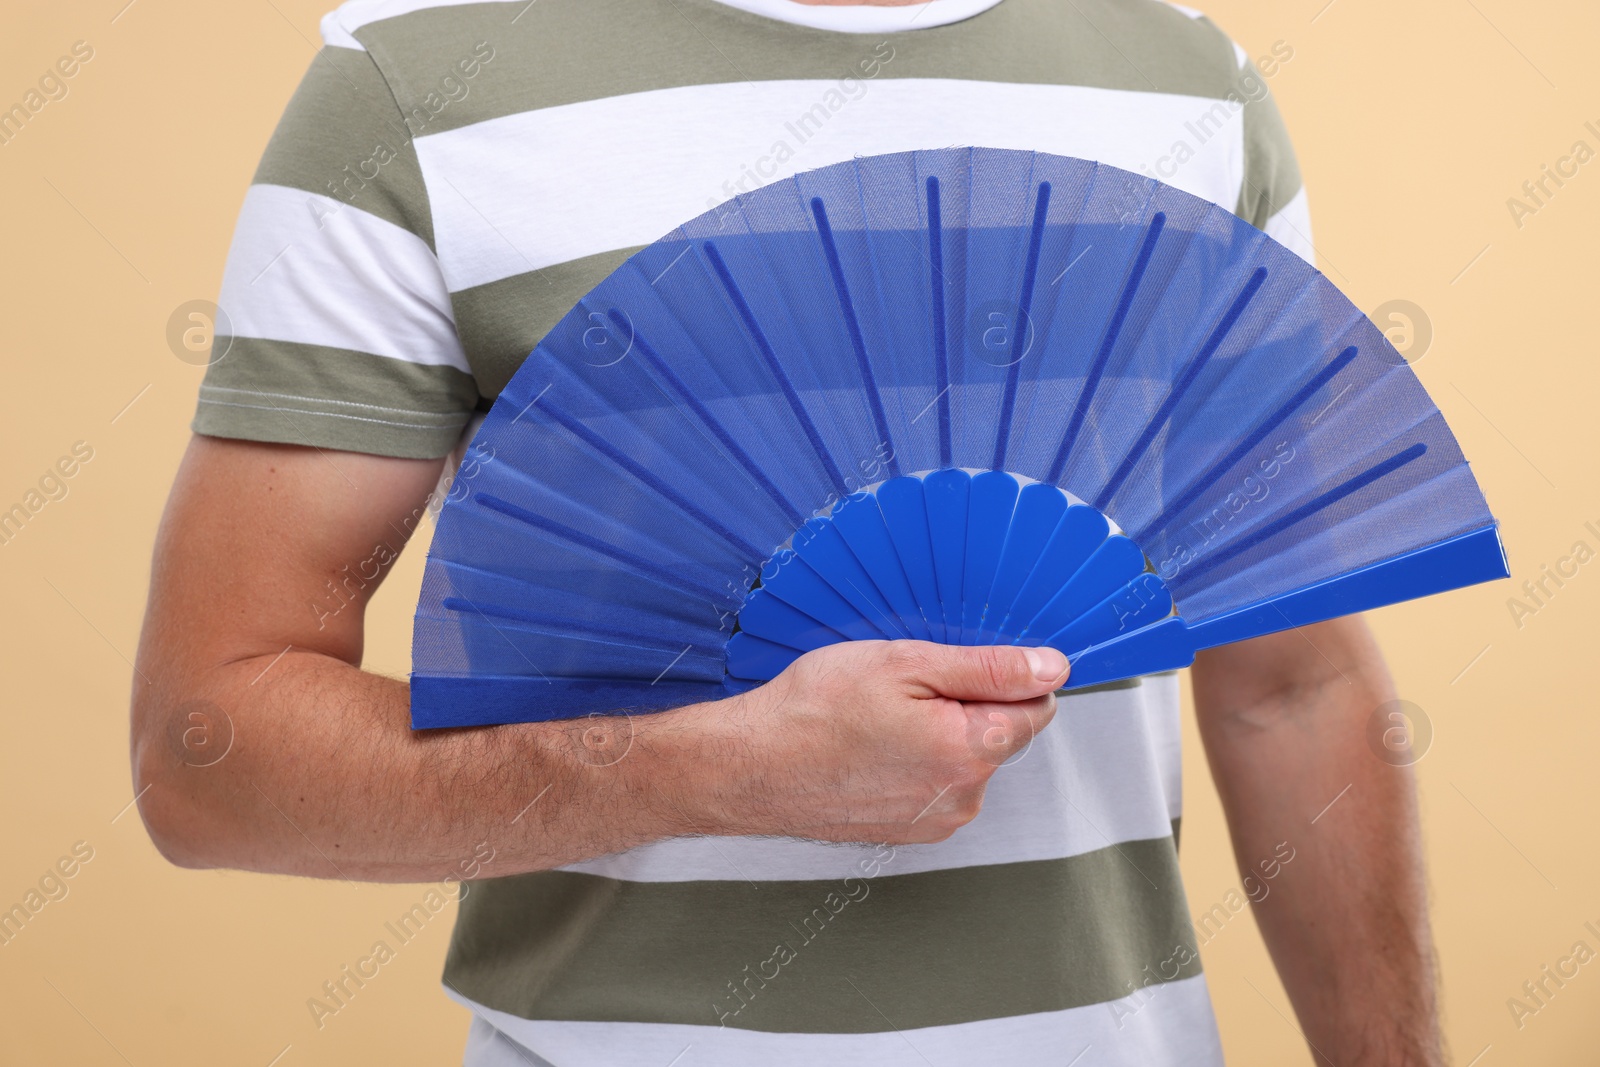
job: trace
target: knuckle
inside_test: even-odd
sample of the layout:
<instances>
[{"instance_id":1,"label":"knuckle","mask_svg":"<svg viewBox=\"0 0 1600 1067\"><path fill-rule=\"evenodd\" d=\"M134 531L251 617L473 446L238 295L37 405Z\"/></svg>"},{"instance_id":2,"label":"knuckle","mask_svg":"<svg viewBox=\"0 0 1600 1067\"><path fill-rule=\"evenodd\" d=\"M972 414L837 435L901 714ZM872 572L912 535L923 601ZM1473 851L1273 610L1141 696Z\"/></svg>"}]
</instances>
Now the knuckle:
<instances>
[{"instance_id":1,"label":"knuckle","mask_svg":"<svg viewBox=\"0 0 1600 1067\"><path fill-rule=\"evenodd\" d=\"M1002 691L1009 687L1015 674L1015 664L1016 658L1014 650L1004 646L985 646L978 651L979 665L985 677L997 691Z\"/></svg>"},{"instance_id":2,"label":"knuckle","mask_svg":"<svg viewBox=\"0 0 1600 1067\"><path fill-rule=\"evenodd\" d=\"M981 811L984 799L984 791L980 788L966 793L957 799L948 816L959 826L965 825L974 820Z\"/></svg>"},{"instance_id":3,"label":"knuckle","mask_svg":"<svg viewBox=\"0 0 1600 1067\"><path fill-rule=\"evenodd\" d=\"M991 765L972 760L969 755L964 753L960 764L955 770L951 778L951 796L958 807L969 798L981 795L994 769Z\"/></svg>"},{"instance_id":4,"label":"knuckle","mask_svg":"<svg viewBox=\"0 0 1600 1067\"><path fill-rule=\"evenodd\" d=\"M902 641L884 642L884 649L882 653L882 664L885 670L897 675L912 676L921 672L926 668L927 656L912 643Z\"/></svg>"}]
</instances>

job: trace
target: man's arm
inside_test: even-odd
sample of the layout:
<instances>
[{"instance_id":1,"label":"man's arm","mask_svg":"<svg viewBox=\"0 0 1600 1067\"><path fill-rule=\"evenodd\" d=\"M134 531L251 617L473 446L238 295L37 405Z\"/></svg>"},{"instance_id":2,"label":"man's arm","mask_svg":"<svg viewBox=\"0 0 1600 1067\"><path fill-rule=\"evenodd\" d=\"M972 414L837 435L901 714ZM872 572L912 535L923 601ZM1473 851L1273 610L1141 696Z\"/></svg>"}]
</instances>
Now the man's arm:
<instances>
[{"instance_id":1,"label":"man's arm","mask_svg":"<svg viewBox=\"0 0 1600 1067\"><path fill-rule=\"evenodd\" d=\"M1227 818L1240 873L1269 888L1253 911L1317 1062L1344 1067L1430 1066L1442 1063L1414 777L1409 766L1392 766L1368 748L1366 724L1374 709L1395 696L1381 653L1359 617L1336 620L1201 653L1191 671L1200 731Z\"/></svg>"},{"instance_id":2,"label":"man's arm","mask_svg":"<svg viewBox=\"0 0 1600 1067\"><path fill-rule=\"evenodd\" d=\"M840 841L901 842L941 840L975 816L993 769L1048 721L1068 664L1053 650L949 648L917 642L851 642L810 653L775 680L741 697L633 718L412 732L406 684L360 670L364 607L382 578L364 579L401 547L436 482L441 463L196 437L183 461L159 532L133 699L132 756L141 812L159 849L177 864L380 881L430 881L457 874L483 842L494 847L493 876L544 869L682 834L782 834ZM594 728L618 730L627 755L613 763L595 758L583 735Z\"/></svg>"}]
</instances>

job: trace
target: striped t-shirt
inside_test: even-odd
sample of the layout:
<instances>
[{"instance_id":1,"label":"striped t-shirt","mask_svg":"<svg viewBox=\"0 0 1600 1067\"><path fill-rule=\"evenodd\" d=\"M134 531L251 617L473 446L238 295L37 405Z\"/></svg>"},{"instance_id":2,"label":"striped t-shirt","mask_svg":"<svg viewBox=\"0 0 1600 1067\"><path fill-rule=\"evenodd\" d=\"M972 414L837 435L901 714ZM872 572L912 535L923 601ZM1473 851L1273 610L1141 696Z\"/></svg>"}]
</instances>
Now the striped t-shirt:
<instances>
[{"instance_id":1,"label":"striped t-shirt","mask_svg":"<svg viewBox=\"0 0 1600 1067\"><path fill-rule=\"evenodd\" d=\"M323 20L324 45L288 108L247 193L223 281L216 345L193 424L199 433L415 458L448 455L546 331L588 290L636 250L688 219L773 180L861 155L960 145L1026 149L1094 159L1155 177L1231 209L1309 258L1309 222L1297 167L1265 79L1294 54L1281 43L1254 60L1197 12L1154 0L952 0L898 7L804 6L785 0L352 0ZM669 1065L1186 1064L1220 1063L1220 1049L1177 867L1176 832L1181 809L1177 678L1168 674L1071 694L1031 748L995 773L981 815L943 844L892 848L750 838L673 839L554 871L477 882L463 900L443 980L476 1013L467 1064Z\"/></svg>"}]
</instances>

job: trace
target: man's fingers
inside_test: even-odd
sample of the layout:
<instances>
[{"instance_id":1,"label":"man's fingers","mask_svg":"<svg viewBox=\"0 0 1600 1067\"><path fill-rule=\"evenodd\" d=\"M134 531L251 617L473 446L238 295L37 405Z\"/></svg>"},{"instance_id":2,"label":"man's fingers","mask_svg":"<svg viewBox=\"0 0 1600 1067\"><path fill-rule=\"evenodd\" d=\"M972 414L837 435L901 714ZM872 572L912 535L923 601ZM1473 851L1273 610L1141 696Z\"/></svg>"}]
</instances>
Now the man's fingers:
<instances>
[{"instance_id":1,"label":"man's fingers","mask_svg":"<svg viewBox=\"0 0 1600 1067\"><path fill-rule=\"evenodd\" d=\"M1056 699L1053 692L1030 700L1010 703L970 702L963 705L967 718L967 743L974 757L996 768L1028 747L1035 735L1049 723L1056 711Z\"/></svg>"},{"instance_id":2,"label":"man's fingers","mask_svg":"<svg viewBox=\"0 0 1600 1067\"><path fill-rule=\"evenodd\" d=\"M920 642L895 642L891 651L890 669L899 669L907 680L935 694L956 700L1006 703L1032 699L1057 690L1067 678L1069 667L1066 655L1051 647L1025 648L1013 646L949 646Z\"/></svg>"}]
</instances>

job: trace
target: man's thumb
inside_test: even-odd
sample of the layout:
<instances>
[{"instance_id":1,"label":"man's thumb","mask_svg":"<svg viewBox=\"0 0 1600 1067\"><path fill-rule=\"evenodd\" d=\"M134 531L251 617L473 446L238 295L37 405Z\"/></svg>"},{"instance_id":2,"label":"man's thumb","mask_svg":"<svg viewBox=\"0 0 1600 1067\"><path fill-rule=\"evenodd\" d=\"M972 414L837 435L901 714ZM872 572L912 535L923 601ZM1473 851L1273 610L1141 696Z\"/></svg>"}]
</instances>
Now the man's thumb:
<instances>
[{"instance_id":1,"label":"man's thumb","mask_svg":"<svg viewBox=\"0 0 1600 1067\"><path fill-rule=\"evenodd\" d=\"M1031 699L1059 689L1070 672L1066 655L1051 647L1024 648L1013 646L934 646L912 678L939 695L956 700L1006 702Z\"/></svg>"}]
</instances>

